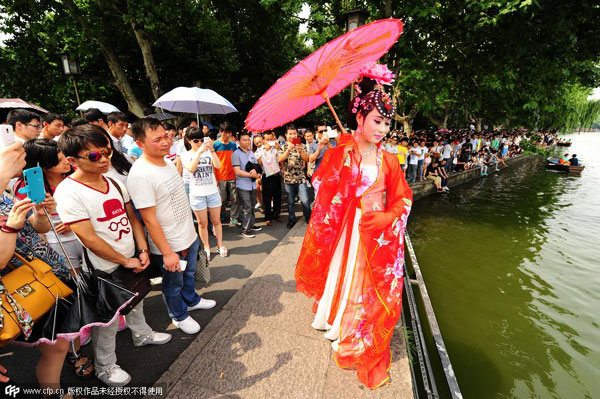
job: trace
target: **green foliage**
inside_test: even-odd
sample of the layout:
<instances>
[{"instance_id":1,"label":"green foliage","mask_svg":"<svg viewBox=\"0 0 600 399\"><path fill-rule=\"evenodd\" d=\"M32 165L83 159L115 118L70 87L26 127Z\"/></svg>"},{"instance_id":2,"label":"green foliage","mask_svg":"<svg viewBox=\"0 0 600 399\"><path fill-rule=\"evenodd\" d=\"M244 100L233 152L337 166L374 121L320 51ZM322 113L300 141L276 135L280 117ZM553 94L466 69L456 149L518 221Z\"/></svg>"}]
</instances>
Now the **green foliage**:
<instances>
[{"instance_id":1,"label":"green foliage","mask_svg":"<svg viewBox=\"0 0 600 399\"><path fill-rule=\"evenodd\" d=\"M0 28L12 35L0 48L0 97L19 97L39 104L53 111L75 116L75 99L72 82L63 75L60 60L61 53L68 51L80 61L83 74L78 81L82 100L95 99L110 102L125 111L128 106L114 83L114 79L100 50L100 43L108 45L117 53L126 75L138 98L148 107L153 101L152 92L145 73L141 52L130 24L132 18L143 26L153 44L153 55L163 91L176 87L196 85L213 89L226 97L240 109L241 114L228 116L240 118L236 121L240 126L244 116L261 94L282 74L308 53L298 33L299 21L294 15L299 12L302 2L293 0L172 0L164 3L151 0L79 0L75 2L84 18L90 25L94 37L85 34L61 2L50 0L29 1L25 0L0 0L0 13L7 15Z\"/></svg>"},{"instance_id":2,"label":"green foliage","mask_svg":"<svg viewBox=\"0 0 600 399\"><path fill-rule=\"evenodd\" d=\"M0 0L0 15L6 15L0 29L13 35L0 48L0 97L22 97L54 111L76 115L72 82L63 76L60 66L60 54L67 51L79 59L84 75L78 80L82 99L105 100L127 110L127 104L116 86L100 47L104 44L114 50L137 97L147 108L153 100L140 49L131 26L132 20L141 25L152 44L152 51L162 90L193 85L214 89L234 103L241 111L236 122L240 125L247 112L265 90L298 61L345 31L345 11L362 7L370 12L370 21L386 17L386 9L389 5L393 17L403 19L406 28L398 42L383 59L398 74L393 88L401 117L417 110L421 124L455 127L475 122L492 126L562 129L585 128L599 118L600 104L586 101L589 88L600 85L600 30L597 26L600 10L596 3L584 0L458 0L450 2L435 0L170 0L75 0L82 16L90 25L91 37L82 30L60 0ZM331 124L332 118L327 107L321 107L298 121L307 125L323 118ZM348 89L331 100L343 121L350 94ZM304 3L310 7L307 33L299 34L301 19L297 17Z\"/></svg>"},{"instance_id":3,"label":"green foliage","mask_svg":"<svg viewBox=\"0 0 600 399\"><path fill-rule=\"evenodd\" d=\"M543 156L545 158L549 157L552 153L553 147L542 146L538 145L541 139L540 135L536 133L528 133L523 139L520 144L521 147L524 154L537 155Z\"/></svg>"}]
</instances>

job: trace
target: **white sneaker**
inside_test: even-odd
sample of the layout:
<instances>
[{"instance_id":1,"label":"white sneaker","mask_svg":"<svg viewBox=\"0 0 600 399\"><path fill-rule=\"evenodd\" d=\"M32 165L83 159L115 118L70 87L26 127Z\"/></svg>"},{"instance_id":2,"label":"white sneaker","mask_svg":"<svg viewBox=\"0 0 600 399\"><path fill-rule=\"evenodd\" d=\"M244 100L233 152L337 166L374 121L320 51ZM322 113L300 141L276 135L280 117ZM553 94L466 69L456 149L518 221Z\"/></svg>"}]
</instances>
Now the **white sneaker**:
<instances>
[{"instance_id":1,"label":"white sneaker","mask_svg":"<svg viewBox=\"0 0 600 399\"><path fill-rule=\"evenodd\" d=\"M210 250L209 248L205 248L204 250L206 254L207 258L207 260L210 260Z\"/></svg>"},{"instance_id":2,"label":"white sneaker","mask_svg":"<svg viewBox=\"0 0 600 399\"><path fill-rule=\"evenodd\" d=\"M122 369L116 364L112 366L104 372L100 373L96 373L98 379L107 385L113 387L119 387L127 385L131 380L131 376L127 372Z\"/></svg>"},{"instance_id":3,"label":"white sneaker","mask_svg":"<svg viewBox=\"0 0 600 399\"><path fill-rule=\"evenodd\" d=\"M162 277L154 277L156 278L151 278L150 281L151 285L158 285L162 284Z\"/></svg>"},{"instance_id":4,"label":"white sneaker","mask_svg":"<svg viewBox=\"0 0 600 399\"><path fill-rule=\"evenodd\" d=\"M219 251L219 253L222 258L227 257L228 253L228 250L224 247L220 247L218 251Z\"/></svg>"},{"instance_id":5,"label":"white sneaker","mask_svg":"<svg viewBox=\"0 0 600 399\"><path fill-rule=\"evenodd\" d=\"M187 310L190 311L201 309L204 310L210 309L216 306L216 301L208 299L201 298L200 302L196 305L188 308Z\"/></svg>"},{"instance_id":6,"label":"white sneaker","mask_svg":"<svg viewBox=\"0 0 600 399\"><path fill-rule=\"evenodd\" d=\"M190 316L187 317L187 318L181 321L177 321L173 319L172 320L173 325L178 328L182 331L187 334L195 334L199 332L201 328L201 326Z\"/></svg>"},{"instance_id":7,"label":"white sneaker","mask_svg":"<svg viewBox=\"0 0 600 399\"><path fill-rule=\"evenodd\" d=\"M156 332L152 332L152 333L146 336L142 337L134 338L133 341L135 347L139 347L147 345L162 345L170 341L172 337L171 334L165 333Z\"/></svg>"}]
</instances>

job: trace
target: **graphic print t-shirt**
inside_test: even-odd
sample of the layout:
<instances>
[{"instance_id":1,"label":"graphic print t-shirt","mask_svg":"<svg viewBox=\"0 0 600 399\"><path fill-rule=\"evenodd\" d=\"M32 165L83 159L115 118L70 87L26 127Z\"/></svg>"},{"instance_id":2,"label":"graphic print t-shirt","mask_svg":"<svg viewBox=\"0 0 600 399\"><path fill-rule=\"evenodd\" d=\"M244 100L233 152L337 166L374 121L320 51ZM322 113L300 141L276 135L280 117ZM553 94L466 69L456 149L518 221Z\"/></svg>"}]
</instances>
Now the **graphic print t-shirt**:
<instances>
[{"instance_id":1,"label":"graphic print t-shirt","mask_svg":"<svg viewBox=\"0 0 600 399\"><path fill-rule=\"evenodd\" d=\"M190 174L190 196L206 196L218 193L218 188L214 172L213 163L213 154L209 151L204 151L200 156L196 172ZM184 165L190 163L197 154L193 151L186 151L181 154L181 160Z\"/></svg>"},{"instance_id":2,"label":"graphic print t-shirt","mask_svg":"<svg viewBox=\"0 0 600 399\"><path fill-rule=\"evenodd\" d=\"M177 252L189 248L198 237L194 226L189 198L185 190L184 183L175 166L170 162L166 161L164 166L153 165L143 157L134 163L129 173L128 182L128 189L136 208L141 209L152 207L156 207L156 217L163 231L171 250ZM158 255L162 254L149 236L150 253Z\"/></svg>"},{"instance_id":3,"label":"graphic print t-shirt","mask_svg":"<svg viewBox=\"0 0 600 399\"><path fill-rule=\"evenodd\" d=\"M95 233L117 252L128 258L134 257L135 246L132 228L123 201L129 202L130 198L125 186L117 180L123 194L123 197L112 183L103 177L108 185L107 191L103 192L68 177L57 186L54 196L57 203L58 214L65 225L69 225L82 221L89 220L93 227ZM92 252L87 252L94 268L109 273L115 270L120 265L99 257Z\"/></svg>"}]
</instances>

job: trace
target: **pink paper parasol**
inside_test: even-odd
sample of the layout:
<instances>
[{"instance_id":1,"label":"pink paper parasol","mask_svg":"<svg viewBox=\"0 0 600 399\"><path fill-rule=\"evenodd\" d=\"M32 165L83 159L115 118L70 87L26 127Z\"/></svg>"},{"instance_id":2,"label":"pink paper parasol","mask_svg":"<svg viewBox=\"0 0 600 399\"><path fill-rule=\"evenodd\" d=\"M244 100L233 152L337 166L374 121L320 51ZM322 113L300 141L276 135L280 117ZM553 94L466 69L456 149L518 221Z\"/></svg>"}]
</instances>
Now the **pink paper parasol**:
<instances>
[{"instance_id":1,"label":"pink paper parasol","mask_svg":"<svg viewBox=\"0 0 600 399\"><path fill-rule=\"evenodd\" d=\"M327 102L340 128L344 130L329 100L351 84L359 75L361 67L382 57L397 40L402 32L403 24L399 19L386 19L372 22L346 33L327 43L300 62L279 79L257 102L249 113L245 125L246 129L253 132L263 132L283 125L301 116Z\"/></svg>"}]
</instances>

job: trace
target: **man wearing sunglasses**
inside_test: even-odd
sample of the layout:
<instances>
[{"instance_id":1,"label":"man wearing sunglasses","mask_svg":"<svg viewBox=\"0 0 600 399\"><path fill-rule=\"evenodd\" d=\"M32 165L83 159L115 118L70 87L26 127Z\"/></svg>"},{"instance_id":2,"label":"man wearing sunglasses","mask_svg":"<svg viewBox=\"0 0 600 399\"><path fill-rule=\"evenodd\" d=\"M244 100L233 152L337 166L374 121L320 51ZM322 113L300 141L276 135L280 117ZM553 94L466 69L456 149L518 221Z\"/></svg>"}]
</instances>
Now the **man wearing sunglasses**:
<instances>
[{"instance_id":1,"label":"man wearing sunglasses","mask_svg":"<svg viewBox=\"0 0 600 399\"><path fill-rule=\"evenodd\" d=\"M24 109L16 109L10 111L7 116L7 120L8 124L12 125L16 141L19 141L23 143L38 137L42 127L38 114Z\"/></svg>"},{"instance_id":2,"label":"man wearing sunglasses","mask_svg":"<svg viewBox=\"0 0 600 399\"><path fill-rule=\"evenodd\" d=\"M61 136L58 143L59 149L76 169L74 173L58 185L55 192L58 213L64 224L69 226L85 247L90 261L95 269L107 273L112 273L121 265L138 273L146 269L149 264L148 247L142 225L135 215L128 192L123 184L116 180L109 180L102 175L108 171L110 159L113 155L107 138L100 127L90 124L74 127ZM131 376L117 365L115 349L118 323L113 323L106 327L92 327L92 339L95 356L94 364L98 379L110 386L124 386L131 380ZM166 343L172 338L170 334L154 332L144 319L143 300L126 316L127 325L132 332L134 346L159 345ZM140 256L135 257L136 246Z\"/></svg>"}]
</instances>

